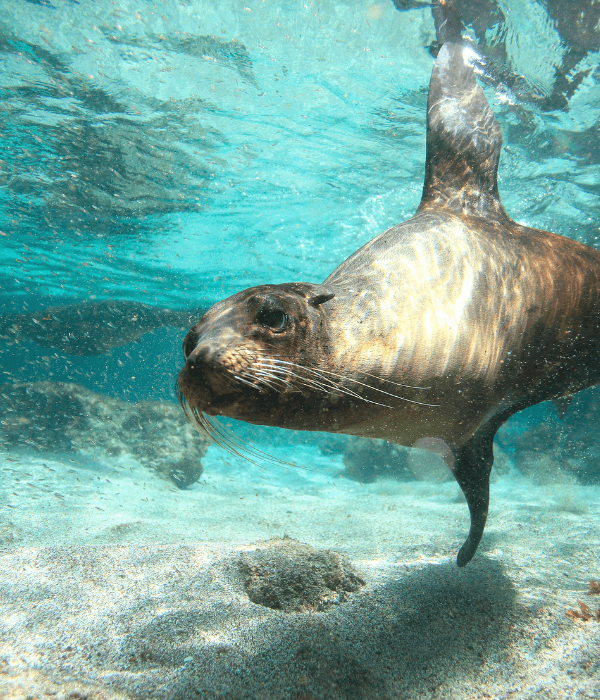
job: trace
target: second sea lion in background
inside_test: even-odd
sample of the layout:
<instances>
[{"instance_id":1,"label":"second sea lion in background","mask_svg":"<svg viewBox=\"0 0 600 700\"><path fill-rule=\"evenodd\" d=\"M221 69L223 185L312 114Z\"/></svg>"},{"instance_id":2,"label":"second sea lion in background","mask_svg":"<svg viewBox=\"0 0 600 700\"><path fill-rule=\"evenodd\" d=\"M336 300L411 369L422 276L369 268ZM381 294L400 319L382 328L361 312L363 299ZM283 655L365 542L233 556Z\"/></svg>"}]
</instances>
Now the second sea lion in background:
<instances>
[{"instance_id":1,"label":"second sea lion in background","mask_svg":"<svg viewBox=\"0 0 600 700\"><path fill-rule=\"evenodd\" d=\"M58 350L70 355L87 356L104 354L114 347L126 345L148 332L164 326L186 329L203 313L204 309L175 310L147 305L139 302L112 300L85 302L48 307L29 313L0 315L0 338L11 340L29 340L41 346Z\"/></svg>"}]
</instances>

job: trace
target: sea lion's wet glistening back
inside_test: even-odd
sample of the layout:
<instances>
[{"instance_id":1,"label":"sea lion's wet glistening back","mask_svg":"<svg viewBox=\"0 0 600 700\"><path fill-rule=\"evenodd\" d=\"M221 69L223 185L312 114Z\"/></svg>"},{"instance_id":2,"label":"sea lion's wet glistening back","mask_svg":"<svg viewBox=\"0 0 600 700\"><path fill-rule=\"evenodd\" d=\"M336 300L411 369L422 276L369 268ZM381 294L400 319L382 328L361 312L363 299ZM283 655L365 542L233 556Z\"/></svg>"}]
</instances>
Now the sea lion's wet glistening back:
<instances>
[{"instance_id":1,"label":"sea lion's wet glistening back","mask_svg":"<svg viewBox=\"0 0 600 700\"><path fill-rule=\"evenodd\" d=\"M178 380L187 414L210 430L207 416L228 416L257 424L344 433L430 449L442 455L465 494L471 515L470 532L457 557L459 567L471 560L481 539L487 518L493 437L500 426L514 413L539 402L564 397L600 382L600 253L570 239L517 224L507 216L498 198L497 171L501 145L500 129L460 45L445 42L434 65L428 98L426 171L423 196L415 217L381 234L347 259L320 285L305 283L261 286L245 290L213 306L184 340L185 363Z\"/></svg>"}]
</instances>

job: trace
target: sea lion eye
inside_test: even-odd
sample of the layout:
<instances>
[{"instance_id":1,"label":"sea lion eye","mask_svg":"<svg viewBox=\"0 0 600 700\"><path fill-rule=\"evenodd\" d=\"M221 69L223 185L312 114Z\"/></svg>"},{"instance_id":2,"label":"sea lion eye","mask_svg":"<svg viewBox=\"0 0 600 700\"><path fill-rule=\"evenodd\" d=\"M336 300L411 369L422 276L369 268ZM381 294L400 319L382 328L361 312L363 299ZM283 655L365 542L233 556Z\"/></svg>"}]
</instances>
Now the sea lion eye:
<instances>
[{"instance_id":1,"label":"sea lion eye","mask_svg":"<svg viewBox=\"0 0 600 700\"><path fill-rule=\"evenodd\" d=\"M288 322L288 318L285 312L280 309L275 309L264 307L259 310L255 320L257 324L270 328L274 332L278 333L284 330Z\"/></svg>"}]
</instances>

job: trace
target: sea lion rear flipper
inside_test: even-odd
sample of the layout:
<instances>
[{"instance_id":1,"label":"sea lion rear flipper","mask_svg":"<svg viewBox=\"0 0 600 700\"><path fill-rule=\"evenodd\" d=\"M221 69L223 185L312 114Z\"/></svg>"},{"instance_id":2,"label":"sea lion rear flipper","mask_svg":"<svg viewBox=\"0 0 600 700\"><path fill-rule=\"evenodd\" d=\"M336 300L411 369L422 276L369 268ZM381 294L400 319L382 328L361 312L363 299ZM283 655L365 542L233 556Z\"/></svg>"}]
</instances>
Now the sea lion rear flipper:
<instances>
[{"instance_id":1,"label":"sea lion rear flipper","mask_svg":"<svg viewBox=\"0 0 600 700\"><path fill-rule=\"evenodd\" d=\"M489 503L489 484L490 474L493 463L493 438L496 431L496 426L482 429L473 435L469 441L454 453L453 473L466 498L470 513L471 521L469 535L460 550L457 557L457 563L459 567L465 566L473 557L477 549L483 534L487 518Z\"/></svg>"},{"instance_id":2,"label":"sea lion rear flipper","mask_svg":"<svg viewBox=\"0 0 600 700\"><path fill-rule=\"evenodd\" d=\"M473 68L465 63L464 56L465 48L459 44L445 43L440 50L433 69L428 98L426 163L424 188L419 210L436 207L452 209L455 213L506 221L507 217L500 202L497 184L497 172L502 140L501 131L481 88L476 81Z\"/></svg>"}]
</instances>

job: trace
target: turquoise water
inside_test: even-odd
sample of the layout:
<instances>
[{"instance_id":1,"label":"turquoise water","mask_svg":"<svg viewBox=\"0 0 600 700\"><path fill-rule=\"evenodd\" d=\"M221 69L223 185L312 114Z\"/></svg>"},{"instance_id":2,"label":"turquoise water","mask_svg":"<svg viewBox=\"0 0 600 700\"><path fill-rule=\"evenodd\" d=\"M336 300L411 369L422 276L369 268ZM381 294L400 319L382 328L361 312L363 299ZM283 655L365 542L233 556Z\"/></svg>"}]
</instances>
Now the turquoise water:
<instances>
[{"instance_id":1,"label":"turquoise water","mask_svg":"<svg viewBox=\"0 0 600 700\"><path fill-rule=\"evenodd\" d=\"M392 2L260 0L132 2L37 0L2 0L0 26L1 154L0 167L0 314L28 314L52 306L107 300L133 301L173 309L204 308L219 299L254 284L300 280L318 282L358 247L388 227L411 216L420 200L425 154L425 110L435 34L429 7L397 9ZM589 17L590 33L568 34L568 13L559 2L503 0L478 13L477 3L462 2L469 36L482 47L484 88L505 134L499 185L505 207L516 220L597 245L599 236L600 62L590 2L574 3ZM17 332L0 337L0 382L75 382L100 394L128 401L159 400L174 402L173 382L181 364L182 329L165 326L97 354L79 356L39 344ZM238 426L241 433L292 456L298 436ZM557 420L552 408L539 407L514 421L502 445L509 455L516 449L512 437L542 419ZM582 398L568 425L579 431L594 405L593 392Z\"/></svg>"},{"instance_id":2,"label":"turquoise water","mask_svg":"<svg viewBox=\"0 0 600 700\"><path fill-rule=\"evenodd\" d=\"M242 459L206 442L185 420L172 388L183 361L181 345L189 326L211 303L254 284L293 281L320 282L360 245L413 214L420 200L424 172L426 101L436 42L430 8L415 0L0 0L0 697L273 700L571 699L599 697L600 600L590 595L600 578L600 390L577 394L563 419L552 404L543 403L513 417L496 436L487 528L472 564L458 569L455 557L469 530L469 512L462 493L439 456L382 442L256 427L225 419L220 424L275 459ZM499 176L503 204L513 219L600 246L600 3L596 0L456 0L486 93L504 136ZM366 584L328 607L287 613L251 601L241 559L266 552L279 537L285 547L299 543L349 558ZM281 588L311 591L311 568ZM306 571L299 557L279 571Z\"/></svg>"}]
</instances>

